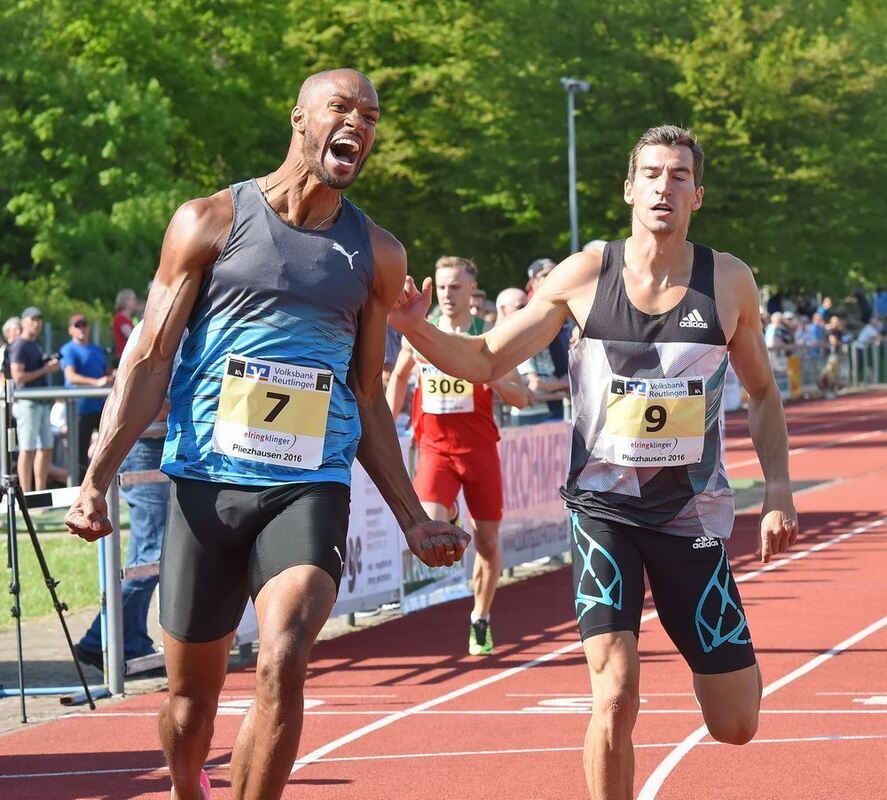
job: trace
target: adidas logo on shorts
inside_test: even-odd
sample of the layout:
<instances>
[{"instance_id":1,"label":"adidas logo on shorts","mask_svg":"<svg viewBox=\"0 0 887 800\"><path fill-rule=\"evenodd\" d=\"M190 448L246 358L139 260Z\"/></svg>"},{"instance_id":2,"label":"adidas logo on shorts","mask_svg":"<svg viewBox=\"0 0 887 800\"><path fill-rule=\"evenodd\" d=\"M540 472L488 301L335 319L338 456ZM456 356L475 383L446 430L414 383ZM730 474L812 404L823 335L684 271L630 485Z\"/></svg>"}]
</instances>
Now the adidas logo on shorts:
<instances>
[{"instance_id":1,"label":"adidas logo on shorts","mask_svg":"<svg viewBox=\"0 0 887 800\"><path fill-rule=\"evenodd\" d=\"M680 327L691 328L702 328L707 329L708 325L696 308L693 311L686 315L680 320L679 325Z\"/></svg>"},{"instance_id":2,"label":"adidas logo on shorts","mask_svg":"<svg viewBox=\"0 0 887 800\"><path fill-rule=\"evenodd\" d=\"M700 549L720 546L720 538L709 536L702 536L695 539L692 546L693 549Z\"/></svg>"}]
</instances>

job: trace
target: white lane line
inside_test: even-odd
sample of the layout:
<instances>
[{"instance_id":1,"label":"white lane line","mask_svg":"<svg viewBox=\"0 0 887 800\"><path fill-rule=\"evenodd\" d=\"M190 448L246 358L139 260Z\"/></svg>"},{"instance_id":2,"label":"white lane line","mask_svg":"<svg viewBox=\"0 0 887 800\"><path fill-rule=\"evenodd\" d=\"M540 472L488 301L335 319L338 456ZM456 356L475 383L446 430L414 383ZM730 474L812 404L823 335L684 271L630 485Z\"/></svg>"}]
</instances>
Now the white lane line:
<instances>
[{"instance_id":1,"label":"white lane line","mask_svg":"<svg viewBox=\"0 0 887 800\"><path fill-rule=\"evenodd\" d=\"M319 747L294 762L291 774L319 760L329 753L337 749L396 722L521 673L531 668L548 662L558 657L582 648L582 642L578 641L561 647L545 655L519 666L466 685L454 691L404 710L392 713L388 716ZM791 556L772 562L761 569L740 575L734 579L737 583L749 580L765 572L774 570L789 563L848 539L870 528L887 522L885 517L816 545L804 551L795 552ZM641 623L655 619L659 614L654 610L642 615Z\"/></svg>"},{"instance_id":2,"label":"white lane line","mask_svg":"<svg viewBox=\"0 0 887 800\"><path fill-rule=\"evenodd\" d=\"M582 752L582 746L485 750L467 751L450 751L429 753L382 754L318 759L317 763L333 763L441 758L457 756L468 757ZM164 765L153 767L144 767L10 774L0 775L0 780L133 774L141 773L144 777L167 774L169 769ZM854 734L844 735L836 734L819 736L755 739L749 744L785 744L874 740L887 739L887 734ZM678 742L662 742L658 743L635 743L635 749L663 749L678 746ZM230 769L230 763L206 764L207 771ZM700 742L700 746L727 746L715 741Z\"/></svg>"},{"instance_id":3,"label":"white lane line","mask_svg":"<svg viewBox=\"0 0 887 800\"><path fill-rule=\"evenodd\" d=\"M587 716L590 712L591 700L589 699L587 708L580 708L541 706L518 709L473 709L451 710L428 710L411 712L411 716L527 716L575 714ZM837 709L824 708L822 709L761 709L760 715L834 715L887 714L887 709L861 709L857 708ZM384 717L391 714L391 710L365 711L317 712L307 711L303 716L345 716L349 717L368 716ZM650 709L642 708L637 712L641 715L701 715L699 708ZM156 713L121 713L96 713L83 716L83 719L156 717ZM245 716L245 709L235 714L228 712L229 716Z\"/></svg>"},{"instance_id":4,"label":"white lane line","mask_svg":"<svg viewBox=\"0 0 887 800\"><path fill-rule=\"evenodd\" d=\"M887 616L885 616L784 676L765 687L763 691L763 697L767 697L792 682L805 675L887 625ZM703 725L686 737L656 768L646 781L639 794L637 800L653 800L667 778L681 760L708 732L707 727Z\"/></svg>"},{"instance_id":5,"label":"white lane line","mask_svg":"<svg viewBox=\"0 0 887 800\"><path fill-rule=\"evenodd\" d=\"M585 698L591 701L591 693L507 693L505 697L546 697L567 698L572 697ZM640 697L691 697L696 696L691 692L644 692Z\"/></svg>"},{"instance_id":6,"label":"white lane line","mask_svg":"<svg viewBox=\"0 0 887 800\"><path fill-rule=\"evenodd\" d=\"M874 431L869 431L845 438L833 440L800 448L789 449L789 457L794 456L808 452L847 444L880 435L886 433L887 429L879 429ZM728 472L740 467L757 464L760 462L756 456L742 461L731 463L726 463L725 467Z\"/></svg>"},{"instance_id":7,"label":"white lane line","mask_svg":"<svg viewBox=\"0 0 887 800\"><path fill-rule=\"evenodd\" d=\"M295 761L290 774L292 774L317 761L328 753L380 729L411 716L521 673L531 668L548 662L564 654L572 652L582 647L581 642L572 642L531 661L466 685L456 690L401 711L393 713L382 719L351 732L318 748Z\"/></svg>"}]
</instances>

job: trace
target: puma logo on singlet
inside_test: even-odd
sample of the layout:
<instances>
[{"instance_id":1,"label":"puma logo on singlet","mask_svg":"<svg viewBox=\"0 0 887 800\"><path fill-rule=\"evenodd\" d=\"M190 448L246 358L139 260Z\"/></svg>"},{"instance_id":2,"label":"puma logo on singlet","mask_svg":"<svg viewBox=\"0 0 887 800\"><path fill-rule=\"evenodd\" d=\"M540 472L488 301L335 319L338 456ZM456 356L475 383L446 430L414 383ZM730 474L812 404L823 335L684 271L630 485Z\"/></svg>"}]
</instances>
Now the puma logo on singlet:
<instances>
[{"instance_id":1,"label":"puma logo on singlet","mask_svg":"<svg viewBox=\"0 0 887 800\"><path fill-rule=\"evenodd\" d=\"M691 328L708 328L708 324L704 320L702 316L696 308L680 320L679 325L680 327Z\"/></svg>"},{"instance_id":2,"label":"puma logo on singlet","mask_svg":"<svg viewBox=\"0 0 887 800\"><path fill-rule=\"evenodd\" d=\"M692 548L697 549L716 547L720 546L720 539L710 536L702 536L696 538L693 543Z\"/></svg>"},{"instance_id":3,"label":"puma logo on singlet","mask_svg":"<svg viewBox=\"0 0 887 800\"><path fill-rule=\"evenodd\" d=\"M353 259L360 251L354 251L354 253L348 253L340 243L334 242L332 246L334 250L338 251L345 256L348 260L350 269L353 270Z\"/></svg>"}]
</instances>

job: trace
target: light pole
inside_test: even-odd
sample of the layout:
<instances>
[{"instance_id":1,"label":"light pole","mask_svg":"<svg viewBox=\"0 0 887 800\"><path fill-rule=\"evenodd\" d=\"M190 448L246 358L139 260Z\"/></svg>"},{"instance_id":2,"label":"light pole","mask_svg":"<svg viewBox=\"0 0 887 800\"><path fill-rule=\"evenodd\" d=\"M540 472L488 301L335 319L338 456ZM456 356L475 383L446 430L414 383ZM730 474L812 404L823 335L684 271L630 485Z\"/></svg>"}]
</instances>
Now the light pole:
<instances>
[{"instance_id":1,"label":"light pole","mask_svg":"<svg viewBox=\"0 0 887 800\"><path fill-rule=\"evenodd\" d=\"M589 92L590 86L588 82L573 78L561 77L560 82L567 94L568 153L569 203L571 234L571 253L576 253L579 249L578 216L577 188L576 183L575 127L574 115L575 111L575 95L579 92Z\"/></svg>"}]
</instances>

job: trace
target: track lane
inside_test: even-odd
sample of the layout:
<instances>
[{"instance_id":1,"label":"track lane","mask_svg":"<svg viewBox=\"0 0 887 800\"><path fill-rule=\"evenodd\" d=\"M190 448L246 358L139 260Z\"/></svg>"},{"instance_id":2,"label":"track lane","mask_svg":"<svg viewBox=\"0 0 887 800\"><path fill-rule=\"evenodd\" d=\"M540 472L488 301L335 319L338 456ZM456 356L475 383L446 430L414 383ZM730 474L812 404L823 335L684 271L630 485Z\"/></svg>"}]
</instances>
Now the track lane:
<instances>
[{"instance_id":1,"label":"track lane","mask_svg":"<svg viewBox=\"0 0 887 800\"><path fill-rule=\"evenodd\" d=\"M294 776L285 798L583 797L579 747L587 717L581 705L588 683L583 658L578 648L533 668L412 715L329 753ZM504 589L496 607L512 607L521 618L507 621L501 610L496 618L498 656L490 662L451 654L466 636L467 604L464 601L317 646L306 696L322 703L308 710L301 753L306 754L366 724L369 714L389 715L428 701L576 641L566 570ZM103 720L78 716L27 732L33 741L15 740L13 759L0 755L0 775L9 773L12 760L30 767L22 772L50 771L45 767L63 764L71 771L105 770L104 774L0 781L0 793L6 798L168 797L168 778L154 743L158 697L136 698L114 706L115 713L143 716L117 717L125 721L125 738L119 729L108 737L95 730ZM835 482L799 496L802 525L809 535L824 540L872 520L883 507L883 475L875 487L856 485L874 465L884 465L883 440L875 439L876 447L843 442L825 450L807 450L792 456L794 478L808 459L815 477ZM863 555L860 538L833 546L778 573L775 571L742 587L766 678L789 672L801 654L761 646L772 608L794 605L808 591L842 583L883 588L871 572L853 565ZM690 732L700 723L689 691L689 676L656 622L646 623L640 646L646 665L642 685L643 705L638 730L639 783L680 740L671 730ZM878 735L886 715L846 715L851 721L829 742L809 741L828 734L828 724L844 715L763 714L760 742L745 749L703 744L693 750L665 787L691 776L698 758L704 775L713 763L722 764L725 751L744 759L784 748L783 759L819 752L816 748L839 746L840 752L883 753L884 739L846 738ZM252 692L253 672L233 673L226 685L223 701L231 704L231 713L219 717L213 760L225 766L242 713L242 700ZM809 428L830 423L814 409L794 414L802 405L788 406L792 444L817 444L822 438L868 432L860 429L856 419L835 419L840 424L812 431ZM747 540L754 540L755 514L740 516L735 541L731 543L739 572L753 564ZM580 705L579 710L515 713L547 701L517 696L562 689ZM725 775L748 787L749 769L731 757ZM886 546L874 536L864 543L868 565ZM212 770L220 799L227 797L225 769ZM859 413L875 414L886 406L883 395ZM834 615L845 620L858 610L835 604ZM797 574L802 564L822 562L823 571ZM11 737L0 739L0 752L13 752ZM51 735L46 729L74 721L74 725ZM810 678L815 689L817 670L782 693ZM826 733L812 733L811 719ZM736 452L732 437L727 462Z\"/></svg>"}]
</instances>

